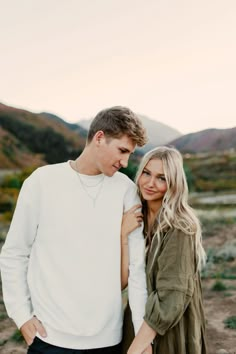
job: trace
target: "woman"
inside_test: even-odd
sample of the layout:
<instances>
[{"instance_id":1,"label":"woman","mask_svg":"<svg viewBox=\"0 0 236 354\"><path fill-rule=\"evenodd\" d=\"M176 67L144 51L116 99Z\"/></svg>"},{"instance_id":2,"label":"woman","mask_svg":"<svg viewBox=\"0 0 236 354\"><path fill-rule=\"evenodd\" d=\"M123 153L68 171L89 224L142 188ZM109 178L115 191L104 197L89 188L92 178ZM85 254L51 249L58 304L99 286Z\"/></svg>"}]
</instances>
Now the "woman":
<instances>
[{"instance_id":1,"label":"woman","mask_svg":"<svg viewBox=\"0 0 236 354\"><path fill-rule=\"evenodd\" d=\"M126 246L129 233L140 225L140 221L143 215L147 255L147 278L148 296L143 324L128 350L128 354L151 353L150 343L153 343L153 354L206 354L205 337L205 323L202 302L202 295L199 271L205 262L205 253L202 245L201 228L198 220L188 203L188 189L181 155L176 149L164 146L155 148L144 156L141 162L137 173L136 180L142 203L142 215L139 210L139 205L125 213L123 218L121 239L122 245L122 285L127 284L128 274L128 250Z\"/></svg>"}]
</instances>

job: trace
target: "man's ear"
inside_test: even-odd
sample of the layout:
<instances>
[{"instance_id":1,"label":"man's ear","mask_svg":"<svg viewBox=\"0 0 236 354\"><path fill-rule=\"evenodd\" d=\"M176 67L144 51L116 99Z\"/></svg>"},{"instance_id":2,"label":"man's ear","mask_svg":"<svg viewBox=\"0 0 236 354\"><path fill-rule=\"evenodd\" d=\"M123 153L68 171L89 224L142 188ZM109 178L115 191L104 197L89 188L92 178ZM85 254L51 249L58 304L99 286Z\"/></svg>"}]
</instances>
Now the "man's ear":
<instances>
[{"instance_id":1,"label":"man's ear","mask_svg":"<svg viewBox=\"0 0 236 354\"><path fill-rule=\"evenodd\" d=\"M102 141L103 140L105 139L105 135L103 131L101 130L99 131L97 131L94 136L94 139L95 143L99 145Z\"/></svg>"}]
</instances>

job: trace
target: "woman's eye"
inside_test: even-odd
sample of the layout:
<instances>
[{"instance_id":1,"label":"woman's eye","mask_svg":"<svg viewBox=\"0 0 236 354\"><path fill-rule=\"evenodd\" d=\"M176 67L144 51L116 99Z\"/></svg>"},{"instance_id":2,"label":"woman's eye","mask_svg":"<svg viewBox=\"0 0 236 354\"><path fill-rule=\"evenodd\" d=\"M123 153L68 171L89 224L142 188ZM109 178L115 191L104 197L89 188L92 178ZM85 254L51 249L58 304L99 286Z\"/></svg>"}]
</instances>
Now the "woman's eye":
<instances>
[{"instance_id":1,"label":"woman's eye","mask_svg":"<svg viewBox=\"0 0 236 354\"><path fill-rule=\"evenodd\" d=\"M145 171L143 171L143 174L146 175L150 175L149 172Z\"/></svg>"},{"instance_id":2,"label":"woman's eye","mask_svg":"<svg viewBox=\"0 0 236 354\"><path fill-rule=\"evenodd\" d=\"M159 176L161 177L158 177L159 180L163 182L167 182L166 181L165 177Z\"/></svg>"}]
</instances>

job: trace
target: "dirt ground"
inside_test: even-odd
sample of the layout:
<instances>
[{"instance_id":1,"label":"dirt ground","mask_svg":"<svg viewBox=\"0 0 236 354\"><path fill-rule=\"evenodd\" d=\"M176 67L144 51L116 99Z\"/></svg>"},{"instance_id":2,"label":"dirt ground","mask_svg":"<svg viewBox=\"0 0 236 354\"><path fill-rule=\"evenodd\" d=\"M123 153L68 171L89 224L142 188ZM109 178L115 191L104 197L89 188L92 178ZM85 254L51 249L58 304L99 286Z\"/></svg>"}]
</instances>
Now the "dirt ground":
<instances>
[{"instance_id":1,"label":"dirt ground","mask_svg":"<svg viewBox=\"0 0 236 354\"><path fill-rule=\"evenodd\" d=\"M207 337L209 354L236 354L236 329L226 329L223 321L230 316L236 316L236 279L228 279L220 280L224 283L228 290L222 291L214 291L211 289L216 280L207 278L202 280L204 299L204 306L207 324ZM205 250L213 249L216 250L220 250L226 243L233 245L236 241L236 225L226 227L214 236L204 240L204 246ZM225 263L222 269L222 264L217 264L215 267L215 272L222 272L232 270L232 275L236 276L236 260Z\"/></svg>"},{"instance_id":2,"label":"dirt ground","mask_svg":"<svg viewBox=\"0 0 236 354\"><path fill-rule=\"evenodd\" d=\"M224 328L224 320L228 317L236 314L236 290L230 292L232 295L229 297L225 297L225 295L221 293L209 290L213 283L213 281L205 280L203 281L204 291L204 304L205 312L207 323L207 338L209 354L221 354L220 348L226 350L221 353L236 354L236 330Z\"/></svg>"},{"instance_id":3,"label":"dirt ground","mask_svg":"<svg viewBox=\"0 0 236 354\"><path fill-rule=\"evenodd\" d=\"M226 328L223 321L230 316L236 316L236 279L224 279L224 283L227 287L228 291L214 291L211 289L216 280L209 278L204 278L202 282L204 298L204 303L207 325L208 354L236 354L236 330ZM7 318L2 299L2 295L0 291L0 354L21 354L26 353L26 345L23 343L13 341L11 338L16 329L15 325ZM236 225L235 225L225 227L224 231L212 237L207 238L204 242L204 246L206 250L210 248L219 249L227 242L235 242L236 238ZM227 263L226 268L233 268L234 275L236 275L236 261L234 261Z\"/></svg>"}]
</instances>

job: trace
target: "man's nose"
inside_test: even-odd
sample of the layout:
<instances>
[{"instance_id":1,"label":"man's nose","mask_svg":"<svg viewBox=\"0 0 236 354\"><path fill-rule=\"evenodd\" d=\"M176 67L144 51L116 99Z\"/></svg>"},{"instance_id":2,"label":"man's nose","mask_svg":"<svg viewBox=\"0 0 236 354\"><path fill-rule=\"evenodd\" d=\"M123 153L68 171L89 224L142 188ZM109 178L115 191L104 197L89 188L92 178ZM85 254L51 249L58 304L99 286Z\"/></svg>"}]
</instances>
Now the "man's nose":
<instances>
[{"instance_id":1,"label":"man's nose","mask_svg":"<svg viewBox=\"0 0 236 354\"><path fill-rule=\"evenodd\" d=\"M120 161L121 166L124 168L126 168L128 165L129 156L125 157L122 157L122 159Z\"/></svg>"}]
</instances>

